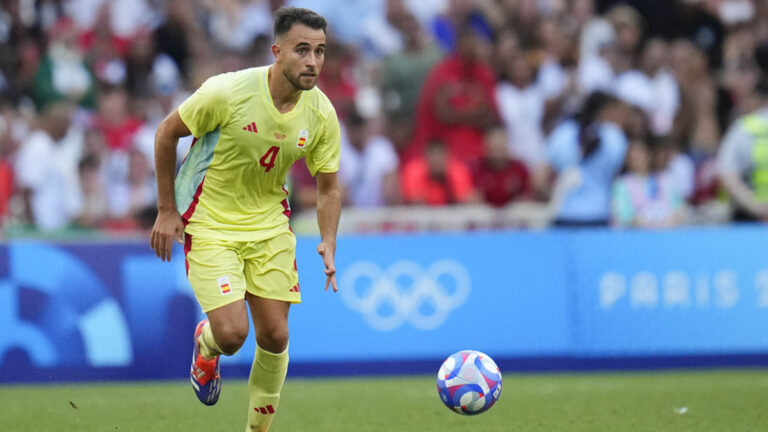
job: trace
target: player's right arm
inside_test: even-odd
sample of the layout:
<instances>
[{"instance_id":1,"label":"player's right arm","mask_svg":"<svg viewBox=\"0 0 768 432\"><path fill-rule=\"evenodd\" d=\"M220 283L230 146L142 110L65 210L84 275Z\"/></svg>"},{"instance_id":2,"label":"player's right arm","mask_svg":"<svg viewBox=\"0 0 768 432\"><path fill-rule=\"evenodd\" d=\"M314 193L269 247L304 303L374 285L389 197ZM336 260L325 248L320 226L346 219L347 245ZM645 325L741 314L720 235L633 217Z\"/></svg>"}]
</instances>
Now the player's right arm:
<instances>
[{"instance_id":1,"label":"player's right arm","mask_svg":"<svg viewBox=\"0 0 768 432\"><path fill-rule=\"evenodd\" d=\"M174 188L176 161L176 149L179 138L192 134L196 137L201 137L228 121L230 112L228 100L231 87L229 74L222 74L210 78L176 109L162 121L158 128L155 139L155 159L158 193L158 215L151 236L151 246L161 259L170 261L173 242L174 238L181 243L184 229L184 225L176 207Z\"/></svg>"},{"instance_id":2,"label":"player's right arm","mask_svg":"<svg viewBox=\"0 0 768 432\"><path fill-rule=\"evenodd\" d=\"M155 136L155 160L158 194L158 214L151 233L150 243L157 256L164 261L171 259L171 251L174 238L181 244L184 229L184 225L176 207L174 189L174 185L176 162L176 149L179 138L190 135L191 131L181 119L178 110L175 110L160 123Z\"/></svg>"}]
</instances>

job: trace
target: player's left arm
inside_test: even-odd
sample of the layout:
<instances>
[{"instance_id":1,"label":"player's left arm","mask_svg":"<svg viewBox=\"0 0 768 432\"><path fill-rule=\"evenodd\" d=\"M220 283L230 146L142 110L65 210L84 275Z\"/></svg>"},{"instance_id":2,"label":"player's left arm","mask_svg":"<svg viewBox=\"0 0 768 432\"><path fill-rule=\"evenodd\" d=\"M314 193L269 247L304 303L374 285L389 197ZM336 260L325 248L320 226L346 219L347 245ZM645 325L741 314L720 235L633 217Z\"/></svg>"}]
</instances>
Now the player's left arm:
<instances>
[{"instance_id":1,"label":"player's left arm","mask_svg":"<svg viewBox=\"0 0 768 432\"><path fill-rule=\"evenodd\" d=\"M321 241L317 248L318 253L322 256L325 268L326 279L325 290L327 291L329 286L332 286L334 292L338 291L335 266L336 237L341 208L342 196L336 172L330 173L319 172L316 177L317 181L317 214L318 224L321 235Z\"/></svg>"}]
</instances>

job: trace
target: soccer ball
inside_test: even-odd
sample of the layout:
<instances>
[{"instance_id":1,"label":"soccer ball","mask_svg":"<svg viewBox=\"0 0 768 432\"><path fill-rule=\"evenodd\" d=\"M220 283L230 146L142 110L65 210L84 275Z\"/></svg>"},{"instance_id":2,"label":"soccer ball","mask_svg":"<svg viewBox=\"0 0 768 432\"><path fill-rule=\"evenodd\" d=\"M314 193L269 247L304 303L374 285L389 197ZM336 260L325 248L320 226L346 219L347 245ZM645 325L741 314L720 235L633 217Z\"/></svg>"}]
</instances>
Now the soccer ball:
<instances>
[{"instance_id":1,"label":"soccer ball","mask_svg":"<svg viewBox=\"0 0 768 432\"><path fill-rule=\"evenodd\" d=\"M444 361L437 374L437 390L441 400L448 408L460 414L467 415L474 415L482 413L491 408L499 398L502 387L502 377L499 369L491 357L481 352L472 350L464 350L453 354Z\"/></svg>"}]
</instances>

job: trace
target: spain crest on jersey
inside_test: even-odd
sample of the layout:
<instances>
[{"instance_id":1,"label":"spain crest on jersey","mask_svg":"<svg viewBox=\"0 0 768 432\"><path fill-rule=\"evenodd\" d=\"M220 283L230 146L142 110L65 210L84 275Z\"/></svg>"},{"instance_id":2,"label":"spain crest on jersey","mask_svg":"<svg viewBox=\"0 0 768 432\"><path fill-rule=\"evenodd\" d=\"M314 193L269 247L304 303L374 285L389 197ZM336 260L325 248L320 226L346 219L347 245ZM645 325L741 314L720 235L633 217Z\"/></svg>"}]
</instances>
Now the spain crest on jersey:
<instances>
[{"instance_id":1,"label":"spain crest on jersey","mask_svg":"<svg viewBox=\"0 0 768 432\"><path fill-rule=\"evenodd\" d=\"M309 134L307 130L300 130L299 133L299 137L297 143L297 147L300 148L304 148L308 139L308 134Z\"/></svg>"}]
</instances>

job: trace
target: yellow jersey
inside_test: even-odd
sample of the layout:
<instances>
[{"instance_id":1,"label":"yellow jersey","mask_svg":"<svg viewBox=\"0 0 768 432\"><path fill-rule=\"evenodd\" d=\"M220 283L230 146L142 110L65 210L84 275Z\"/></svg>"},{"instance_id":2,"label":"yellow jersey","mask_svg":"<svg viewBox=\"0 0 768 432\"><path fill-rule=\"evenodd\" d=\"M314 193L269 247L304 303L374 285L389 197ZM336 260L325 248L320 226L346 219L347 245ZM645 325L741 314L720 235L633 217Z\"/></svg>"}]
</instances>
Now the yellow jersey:
<instances>
[{"instance_id":1,"label":"yellow jersey","mask_svg":"<svg viewBox=\"0 0 768 432\"><path fill-rule=\"evenodd\" d=\"M336 113L328 98L317 88L301 92L299 100L290 112L280 113L273 103L268 86L269 65L213 76L179 106L179 116L192 133L196 137L180 168L175 180L175 196L177 208L186 225L185 231L192 235L223 240L256 241L272 238L288 229L290 210L285 187L286 176L294 162L304 157L311 174L336 172L339 168L340 150L340 130Z\"/></svg>"}]
</instances>

